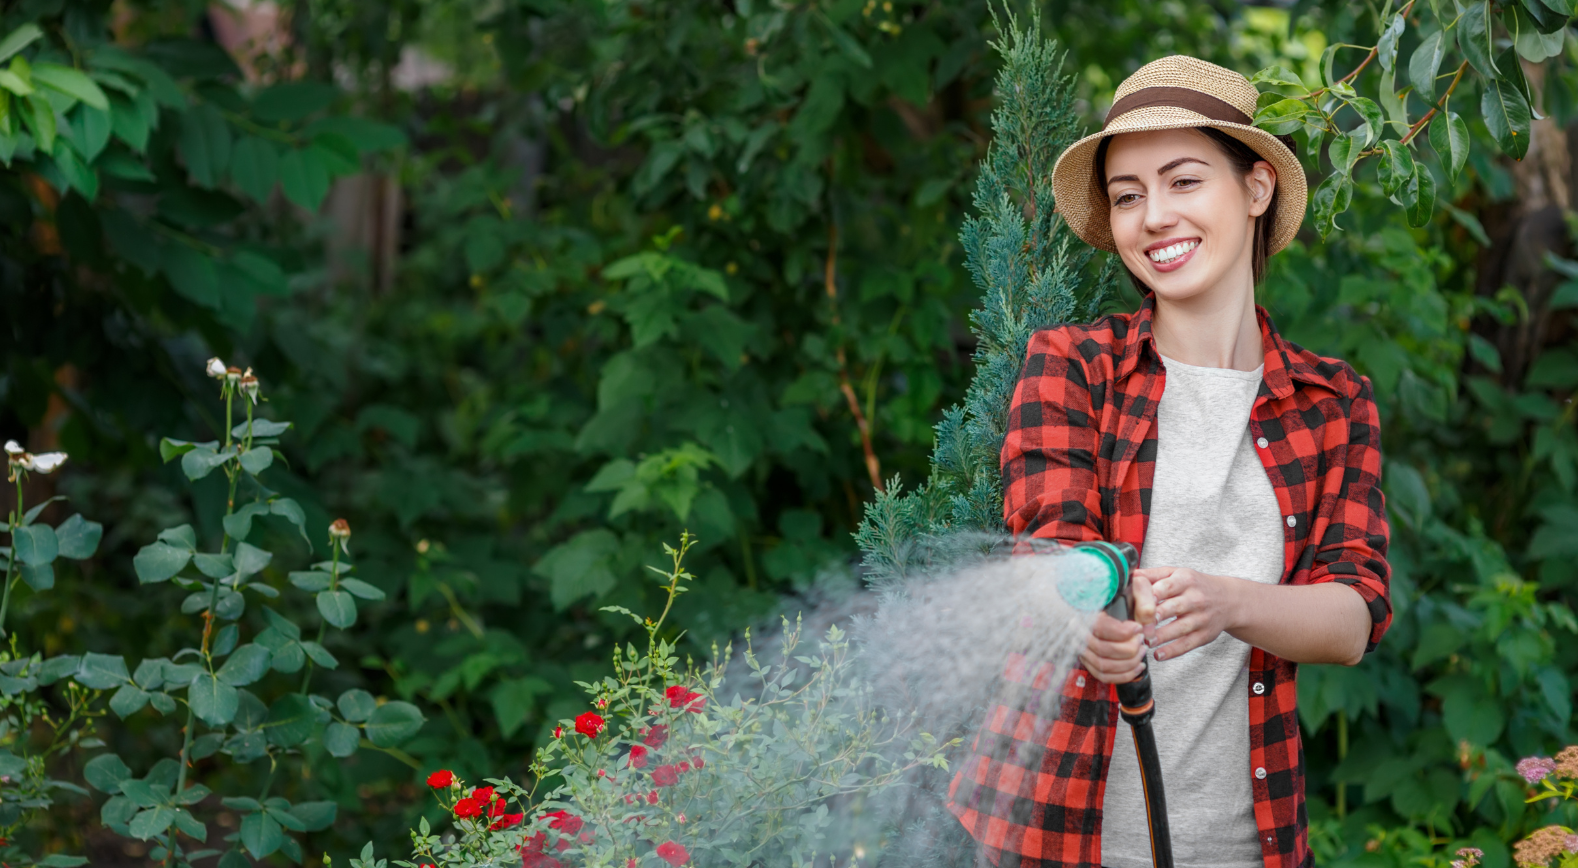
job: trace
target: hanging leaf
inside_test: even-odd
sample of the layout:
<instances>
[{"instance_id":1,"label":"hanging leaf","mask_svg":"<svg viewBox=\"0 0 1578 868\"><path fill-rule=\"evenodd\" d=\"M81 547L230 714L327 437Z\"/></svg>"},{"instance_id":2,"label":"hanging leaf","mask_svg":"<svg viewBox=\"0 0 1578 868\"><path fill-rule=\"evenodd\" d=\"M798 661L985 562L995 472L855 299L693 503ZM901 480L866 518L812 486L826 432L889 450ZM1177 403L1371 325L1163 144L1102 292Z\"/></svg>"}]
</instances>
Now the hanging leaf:
<instances>
[{"instance_id":1,"label":"hanging leaf","mask_svg":"<svg viewBox=\"0 0 1578 868\"><path fill-rule=\"evenodd\" d=\"M410 703L402 701L391 701L376 708L370 716L365 728L369 741L380 747L394 747L416 733L426 721L420 711Z\"/></svg>"},{"instance_id":2,"label":"hanging leaf","mask_svg":"<svg viewBox=\"0 0 1578 868\"><path fill-rule=\"evenodd\" d=\"M1431 34L1425 38L1415 50L1409 62L1409 79L1415 88L1415 92L1426 104L1434 104L1436 97L1436 82L1441 62L1454 41L1453 31L1443 30Z\"/></svg>"},{"instance_id":3,"label":"hanging leaf","mask_svg":"<svg viewBox=\"0 0 1578 868\"><path fill-rule=\"evenodd\" d=\"M1477 0L1468 4L1458 24L1458 43L1466 59L1487 81L1498 79L1499 72L1494 63L1493 58L1495 52L1489 7L1489 0Z\"/></svg>"},{"instance_id":4,"label":"hanging leaf","mask_svg":"<svg viewBox=\"0 0 1578 868\"><path fill-rule=\"evenodd\" d=\"M35 24L31 22L26 22L15 28L0 41L0 62L4 62L44 35L42 30Z\"/></svg>"},{"instance_id":5,"label":"hanging leaf","mask_svg":"<svg viewBox=\"0 0 1578 868\"><path fill-rule=\"evenodd\" d=\"M1416 228L1422 228L1430 222L1433 216L1436 192L1435 182L1428 165L1421 163L1417 163L1414 178L1404 191L1404 200L1409 224Z\"/></svg>"},{"instance_id":6,"label":"hanging leaf","mask_svg":"<svg viewBox=\"0 0 1578 868\"><path fill-rule=\"evenodd\" d=\"M32 67L31 82L35 85L51 90L103 112L107 112L109 108L108 98L96 82L77 69L52 63L40 62Z\"/></svg>"},{"instance_id":7,"label":"hanging leaf","mask_svg":"<svg viewBox=\"0 0 1578 868\"><path fill-rule=\"evenodd\" d=\"M1481 100L1481 112L1488 129L1504 153L1520 161L1528 149L1531 124L1530 110L1522 95L1513 84L1501 78L1486 82Z\"/></svg>"},{"instance_id":8,"label":"hanging leaf","mask_svg":"<svg viewBox=\"0 0 1578 868\"><path fill-rule=\"evenodd\" d=\"M1413 179L1415 163L1406 146L1395 140L1386 140L1382 145L1383 152L1378 162L1377 173L1383 191L1387 196L1395 199L1399 191Z\"/></svg>"},{"instance_id":9,"label":"hanging leaf","mask_svg":"<svg viewBox=\"0 0 1578 868\"><path fill-rule=\"evenodd\" d=\"M1305 102L1295 99L1284 99L1258 110L1253 124L1275 135L1284 135L1298 129L1303 123L1308 106Z\"/></svg>"},{"instance_id":10,"label":"hanging leaf","mask_svg":"<svg viewBox=\"0 0 1578 868\"><path fill-rule=\"evenodd\" d=\"M1439 116L1433 119L1430 125L1429 135L1431 146L1436 152L1447 172L1449 183L1455 184L1458 176L1466 162L1470 146L1469 131L1465 122L1454 112L1447 112L1445 116Z\"/></svg>"},{"instance_id":11,"label":"hanging leaf","mask_svg":"<svg viewBox=\"0 0 1578 868\"><path fill-rule=\"evenodd\" d=\"M1363 97L1356 97L1345 100L1362 118L1366 126L1366 137L1362 148L1367 149L1373 145L1381 138L1384 132L1385 120L1381 109L1374 101Z\"/></svg>"},{"instance_id":12,"label":"hanging leaf","mask_svg":"<svg viewBox=\"0 0 1578 868\"><path fill-rule=\"evenodd\" d=\"M134 558L134 569L141 583L153 583L168 580L180 572L192 558L192 551L174 547L162 542L157 542L142 548Z\"/></svg>"},{"instance_id":13,"label":"hanging leaf","mask_svg":"<svg viewBox=\"0 0 1578 868\"><path fill-rule=\"evenodd\" d=\"M199 186L209 188L216 186L229 164L231 153L231 134L228 125L217 108L207 104L203 104L189 110L181 116L180 149L193 182Z\"/></svg>"},{"instance_id":14,"label":"hanging leaf","mask_svg":"<svg viewBox=\"0 0 1578 868\"><path fill-rule=\"evenodd\" d=\"M1351 177L1344 173L1334 173L1318 186L1312 199L1312 208L1315 226L1323 239L1332 231L1340 229L1335 223L1335 217L1347 209L1351 201L1353 185Z\"/></svg>"},{"instance_id":15,"label":"hanging leaf","mask_svg":"<svg viewBox=\"0 0 1578 868\"><path fill-rule=\"evenodd\" d=\"M1406 25L1403 15L1394 13L1381 34L1376 47L1377 59L1383 71L1390 71L1394 68L1398 51L1398 43Z\"/></svg>"},{"instance_id":16,"label":"hanging leaf","mask_svg":"<svg viewBox=\"0 0 1578 868\"><path fill-rule=\"evenodd\" d=\"M329 189L329 172L316 148L309 147L289 150L280 161L279 168L280 181L285 197L293 203L309 211L317 211Z\"/></svg>"},{"instance_id":17,"label":"hanging leaf","mask_svg":"<svg viewBox=\"0 0 1578 868\"><path fill-rule=\"evenodd\" d=\"M241 138L233 151L231 175L234 182L248 197L261 204L266 203L278 179L279 161L278 150L270 141L254 136Z\"/></svg>"}]
</instances>

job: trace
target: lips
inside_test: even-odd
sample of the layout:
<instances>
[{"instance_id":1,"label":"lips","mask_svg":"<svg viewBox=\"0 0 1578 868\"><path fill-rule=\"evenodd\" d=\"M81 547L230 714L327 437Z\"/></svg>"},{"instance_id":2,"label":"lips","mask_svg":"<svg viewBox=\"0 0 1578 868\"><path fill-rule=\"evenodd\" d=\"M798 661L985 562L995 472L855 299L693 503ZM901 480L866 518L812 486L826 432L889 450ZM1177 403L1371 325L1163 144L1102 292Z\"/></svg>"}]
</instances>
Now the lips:
<instances>
[{"instance_id":1,"label":"lips","mask_svg":"<svg viewBox=\"0 0 1578 868\"><path fill-rule=\"evenodd\" d=\"M1188 239L1169 240L1153 246L1145 251L1147 257L1156 271L1169 272L1179 268L1192 258L1201 242L1197 237Z\"/></svg>"}]
</instances>

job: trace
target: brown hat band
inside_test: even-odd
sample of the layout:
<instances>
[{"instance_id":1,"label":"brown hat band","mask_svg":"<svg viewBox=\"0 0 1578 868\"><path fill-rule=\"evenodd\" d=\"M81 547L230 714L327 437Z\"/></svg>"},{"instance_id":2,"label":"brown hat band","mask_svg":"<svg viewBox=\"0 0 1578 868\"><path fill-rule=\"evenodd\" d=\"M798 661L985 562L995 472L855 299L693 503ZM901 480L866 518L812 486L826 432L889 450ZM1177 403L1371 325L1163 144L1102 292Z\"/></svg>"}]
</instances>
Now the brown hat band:
<instances>
[{"instance_id":1,"label":"brown hat band","mask_svg":"<svg viewBox=\"0 0 1578 868\"><path fill-rule=\"evenodd\" d=\"M1104 126L1124 114L1138 109L1152 107L1173 107L1182 108L1220 122L1248 125L1252 124L1252 119L1230 103L1205 93L1190 88L1171 86L1153 86L1137 90L1116 101L1109 110L1104 120Z\"/></svg>"}]
</instances>

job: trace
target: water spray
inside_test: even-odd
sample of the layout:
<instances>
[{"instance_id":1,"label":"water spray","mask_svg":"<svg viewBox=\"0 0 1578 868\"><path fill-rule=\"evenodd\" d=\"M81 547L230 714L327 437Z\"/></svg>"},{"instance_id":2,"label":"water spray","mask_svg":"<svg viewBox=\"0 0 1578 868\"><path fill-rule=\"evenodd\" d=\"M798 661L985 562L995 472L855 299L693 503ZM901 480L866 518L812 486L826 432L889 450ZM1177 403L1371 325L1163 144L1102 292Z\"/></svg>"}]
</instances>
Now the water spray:
<instances>
[{"instance_id":1,"label":"water spray","mask_svg":"<svg viewBox=\"0 0 1578 868\"><path fill-rule=\"evenodd\" d=\"M1131 620L1131 573L1138 560L1137 549L1126 543L1091 542L1077 545L1068 553L1066 568L1058 574L1056 581L1059 592L1072 607L1087 612L1102 610L1117 620ZM1174 868L1161 768L1151 721L1154 713L1154 702L1148 666L1146 662L1140 676L1133 681L1116 686L1121 717L1130 725L1140 768L1154 867Z\"/></svg>"}]
</instances>

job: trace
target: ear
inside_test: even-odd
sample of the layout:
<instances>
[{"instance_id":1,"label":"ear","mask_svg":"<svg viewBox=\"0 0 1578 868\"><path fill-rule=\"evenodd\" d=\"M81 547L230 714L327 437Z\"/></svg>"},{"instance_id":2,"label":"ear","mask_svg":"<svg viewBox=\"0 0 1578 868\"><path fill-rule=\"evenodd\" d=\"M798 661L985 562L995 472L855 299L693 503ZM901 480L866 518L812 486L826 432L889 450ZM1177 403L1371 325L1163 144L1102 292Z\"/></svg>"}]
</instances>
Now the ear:
<instances>
[{"instance_id":1,"label":"ear","mask_svg":"<svg viewBox=\"0 0 1578 868\"><path fill-rule=\"evenodd\" d=\"M1250 194L1249 217L1258 217L1264 214L1269 208L1271 196L1276 186L1277 177L1275 168L1267 161L1262 160L1255 163L1244 179Z\"/></svg>"}]
</instances>

